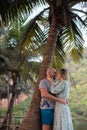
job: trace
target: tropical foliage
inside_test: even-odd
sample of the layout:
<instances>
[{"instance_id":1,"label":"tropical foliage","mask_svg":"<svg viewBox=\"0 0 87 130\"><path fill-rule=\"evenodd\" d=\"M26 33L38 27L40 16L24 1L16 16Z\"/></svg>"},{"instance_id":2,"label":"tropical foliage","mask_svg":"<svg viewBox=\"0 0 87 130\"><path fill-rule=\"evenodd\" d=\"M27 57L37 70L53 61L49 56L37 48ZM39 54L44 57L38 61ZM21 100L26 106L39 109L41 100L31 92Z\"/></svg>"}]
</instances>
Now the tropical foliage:
<instances>
[{"instance_id":1,"label":"tropical foliage","mask_svg":"<svg viewBox=\"0 0 87 130\"><path fill-rule=\"evenodd\" d=\"M13 55L13 50L17 44L16 50L15 48L14 52L16 59L18 59L16 63L19 61L20 61L18 65L20 67L25 60L32 57L37 57L37 55L41 55L44 54L40 51L43 50L45 41L47 40L48 35L50 26L48 22L47 23L48 15L42 15L44 11L45 12L49 9L47 6L47 9L43 9L43 11L42 11L32 19L29 21L27 25L23 26L23 25L26 20L28 16L28 15L23 16L25 17L18 17L18 19L14 21L8 29L9 29L9 36L8 40L10 43L10 44L8 43L9 48L11 53L11 50ZM68 49L68 52L76 62L77 61L82 57L83 47L84 40L83 42L82 34L80 28L81 27L83 26L84 28L85 24L82 18L81 18L76 14L75 10L71 8L68 13L70 14L70 18L69 19L71 19L72 16L73 18L74 19L70 20L72 22L69 22L69 25L65 26L64 29L59 31L60 34L59 34L57 42L57 48L55 52L55 56L54 59L54 63L53 64L57 66L55 67L59 67L64 64L65 54ZM78 21L80 24L80 26L79 27ZM18 37L20 37L19 39L18 41ZM55 62L55 61L59 61L57 62ZM24 35L25 37L22 36ZM14 61L13 64L14 66ZM44 24L45 23L47 24ZM43 28L45 29L42 29ZM9 52L8 53L9 55Z\"/></svg>"},{"instance_id":2,"label":"tropical foliage","mask_svg":"<svg viewBox=\"0 0 87 130\"><path fill-rule=\"evenodd\" d=\"M26 61L28 62L30 53L32 57L33 52L37 53L35 51L40 49L38 47L42 48L40 47L44 44L47 39L47 42L43 58L43 60L40 71L39 76L37 83L36 88L30 107L28 114L23 124L25 124L19 128L24 130L27 125L26 129L35 129L39 130L40 128L40 117L38 117L39 111L40 96L39 95L38 84L40 80L46 76L46 69L51 65L52 61L56 61L57 61L58 57L60 61L60 65L62 65L64 61L65 57L64 56L67 50L69 54L75 61L79 60L79 56L80 58L82 57L83 47L83 41L82 34L80 28L82 27L78 26L81 24L85 26L83 19L80 18L72 9L72 7L76 4L80 2L80 0L76 1L68 0L62 1L64 0L55 0L57 1L51 0L35 0L31 1L27 0L18 1L20 0L14 1L9 1L7 0L6 3L3 1L1 1L1 6L0 10L1 18L1 24L2 26L6 24L10 20L11 23L13 18L14 21L16 16L18 19L24 14L29 14L33 12L36 8L37 7L43 7L40 5L48 5L48 7L38 14L29 22L26 28L20 35L20 37L16 43L16 47L14 49L14 55L12 55L12 59L13 57L15 58L15 62L13 62L14 67L16 64L14 63L17 63L17 68L21 70L23 68L19 67L22 66ZM41 21L40 23L39 21L43 19L41 17L42 15L48 8L49 12L49 22L45 27L47 26L49 28L44 28L44 26ZM30 124L27 123L27 119L29 119L28 122L32 122L35 124L35 128L34 128L32 123ZM55 62L57 63L52 64L57 66L55 67L59 67L59 62ZM35 123L36 119L38 119L38 123ZM58 49L56 51L55 49L56 45ZM37 109L35 109L36 103L37 105ZM55 57L54 54L55 51L56 54ZM76 23L77 20L79 24ZM46 15L45 18L46 20ZM38 24L39 26L36 25ZM54 57L54 60L53 59L54 55Z\"/></svg>"},{"instance_id":3,"label":"tropical foliage","mask_svg":"<svg viewBox=\"0 0 87 130\"><path fill-rule=\"evenodd\" d=\"M73 77L72 86L75 86L70 88L70 96L69 103L72 114L73 120L74 123L79 125L81 123L85 123L86 125L87 119L86 115L87 113L87 88L86 90L87 86L87 72L86 74L87 70L87 50L86 48L83 56L83 59L78 63L74 63L70 57L67 58L66 65L70 72L72 77ZM19 116L17 115L21 116L25 115L26 111L27 111L30 104L31 98L33 96L29 96L29 99L28 99L20 104L14 107L13 112L14 116ZM6 113L6 109L1 109L0 111L0 115L2 115ZM15 121L16 125L20 124L20 119L18 120L16 119Z\"/></svg>"}]
</instances>

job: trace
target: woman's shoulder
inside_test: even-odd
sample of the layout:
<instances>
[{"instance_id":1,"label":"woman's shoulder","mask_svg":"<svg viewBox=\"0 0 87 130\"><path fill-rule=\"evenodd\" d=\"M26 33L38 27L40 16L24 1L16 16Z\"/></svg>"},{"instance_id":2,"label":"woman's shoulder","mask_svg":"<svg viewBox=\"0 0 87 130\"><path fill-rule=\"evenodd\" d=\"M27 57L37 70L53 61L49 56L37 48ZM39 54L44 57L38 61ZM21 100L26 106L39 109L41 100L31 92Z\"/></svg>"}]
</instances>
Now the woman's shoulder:
<instances>
[{"instance_id":1,"label":"woman's shoulder","mask_svg":"<svg viewBox=\"0 0 87 130\"><path fill-rule=\"evenodd\" d=\"M62 83L63 84L67 86L69 86L69 82L67 80L63 80Z\"/></svg>"}]
</instances>

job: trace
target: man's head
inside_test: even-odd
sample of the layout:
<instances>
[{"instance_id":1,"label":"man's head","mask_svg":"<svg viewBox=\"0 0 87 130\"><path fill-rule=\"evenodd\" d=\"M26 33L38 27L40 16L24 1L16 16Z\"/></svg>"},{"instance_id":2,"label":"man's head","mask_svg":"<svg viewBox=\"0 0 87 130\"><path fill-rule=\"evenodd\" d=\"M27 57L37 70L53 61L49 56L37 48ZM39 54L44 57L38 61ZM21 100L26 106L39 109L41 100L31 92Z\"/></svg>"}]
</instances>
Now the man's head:
<instances>
[{"instance_id":1,"label":"man's head","mask_svg":"<svg viewBox=\"0 0 87 130\"><path fill-rule=\"evenodd\" d=\"M49 67L46 72L46 75L52 78L56 75L56 70L53 68Z\"/></svg>"}]
</instances>

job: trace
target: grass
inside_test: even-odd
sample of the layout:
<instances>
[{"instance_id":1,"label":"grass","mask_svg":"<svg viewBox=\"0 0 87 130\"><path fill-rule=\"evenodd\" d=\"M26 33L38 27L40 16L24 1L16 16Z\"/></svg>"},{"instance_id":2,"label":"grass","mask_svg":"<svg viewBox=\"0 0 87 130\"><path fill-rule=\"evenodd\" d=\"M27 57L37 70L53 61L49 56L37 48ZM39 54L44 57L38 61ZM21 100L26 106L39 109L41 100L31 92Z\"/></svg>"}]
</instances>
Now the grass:
<instances>
[{"instance_id":1,"label":"grass","mask_svg":"<svg viewBox=\"0 0 87 130\"><path fill-rule=\"evenodd\" d=\"M73 77L76 84L76 88L71 88L70 95L70 101L69 99L70 104L70 108L72 113L74 123L75 122L79 122L77 123L83 122L87 122L87 59L84 60L84 59L79 63L81 64L73 64L71 61L69 64L70 68L71 67L70 72ZM73 72L73 70L71 66L72 66L73 66L74 70Z\"/></svg>"},{"instance_id":2,"label":"grass","mask_svg":"<svg viewBox=\"0 0 87 130\"><path fill-rule=\"evenodd\" d=\"M13 112L15 116L20 115L22 115L26 113L29 107L29 105L31 101L31 97L29 97L29 98L18 105L14 107Z\"/></svg>"},{"instance_id":3,"label":"grass","mask_svg":"<svg viewBox=\"0 0 87 130\"><path fill-rule=\"evenodd\" d=\"M16 106L13 107L13 114L15 118L14 119L15 124L18 125L19 125L27 111L29 107L31 101L31 97L29 97L29 98ZM7 109L1 109L0 112L0 116L4 116L6 113ZM21 119L21 117L22 117L22 118Z\"/></svg>"},{"instance_id":4,"label":"grass","mask_svg":"<svg viewBox=\"0 0 87 130\"><path fill-rule=\"evenodd\" d=\"M29 98L16 106L14 106L13 111L13 113L15 116L22 115L25 113L26 113L26 112L28 109L29 105L31 101L31 97L29 97ZM0 111L0 115L5 115L5 114L7 110L8 109L1 109Z\"/></svg>"},{"instance_id":5,"label":"grass","mask_svg":"<svg viewBox=\"0 0 87 130\"><path fill-rule=\"evenodd\" d=\"M73 88L71 92L70 101L70 109L71 109L74 121L80 121L78 122L86 121L87 123L87 114L86 116L87 110L87 84L86 84L82 86L78 86L77 89L75 89Z\"/></svg>"}]
</instances>

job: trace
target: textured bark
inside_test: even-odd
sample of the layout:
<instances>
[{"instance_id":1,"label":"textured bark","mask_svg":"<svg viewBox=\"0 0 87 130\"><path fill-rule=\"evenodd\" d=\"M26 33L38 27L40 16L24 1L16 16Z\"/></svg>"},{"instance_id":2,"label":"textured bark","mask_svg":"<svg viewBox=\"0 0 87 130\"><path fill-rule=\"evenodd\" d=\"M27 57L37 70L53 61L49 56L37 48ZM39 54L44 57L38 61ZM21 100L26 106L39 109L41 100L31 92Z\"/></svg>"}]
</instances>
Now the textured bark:
<instances>
[{"instance_id":1,"label":"textured bark","mask_svg":"<svg viewBox=\"0 0 87 130\"><path fill-rule=\"evenodd\" d=\"M15 97L15 87L17 83L17 79L18 75L19 75L17 70L13 69L15 70L11 70L11 76L12 74L11 78L13 79L12 91L12 95L9 103L8 109L6 113L6 115L3 122L1 127L0 130L7 130L7 128L10 130L11 130L11 126L10 126L12 123L12 116L13 108Z\"/></svg>"},{"instance_id":2,"label":"textured bark","mask_svg":"<svg viewBox=\"0 0 87 130\"><path fill-rule=\"evenodd\" d=\"M7 126L7 123L8 125L11 125L12 121L11 119L12 119L13 104L14 104L14 100L15 100L15 85L17 84L14 82L14 84L13 83L12 95L4 121L3 120L2 127L0 128L1 130L7 130L7 127L9 127L9 130L10 130L10 126ZM9 119L9 122L8 122L8 119ZM10 123L10 124L9 124Z\"/></svg>"},{"instance_id":3,"label":"textured bark","mask_svg":"<svg viewBox=\"0 0 87 130\"><path fill-rule=\"evenodd\" d=\"M36 86L35 92L34 93L33 98L31 102L31 104L25 118L24 119L19 129L20 130L41 130L41 122L39 109L40 101L40 93L38 87L39 83L41 79L45 78L46 74L46 72L47 68L51 65L53 56L54 54L56 44L57 38L58 33L56 32L58 31L57 28L58 28L57 25L56 17L53 15L51 16L54 18L52 18L50 30L49 36L47 42L45 51L42 64L40 71L38 80Z\"/></svg>"}]
</instances>

